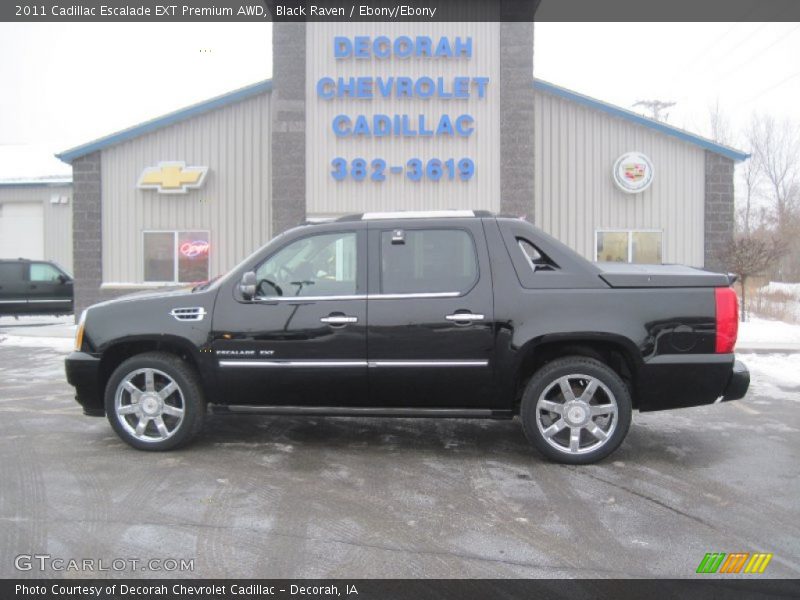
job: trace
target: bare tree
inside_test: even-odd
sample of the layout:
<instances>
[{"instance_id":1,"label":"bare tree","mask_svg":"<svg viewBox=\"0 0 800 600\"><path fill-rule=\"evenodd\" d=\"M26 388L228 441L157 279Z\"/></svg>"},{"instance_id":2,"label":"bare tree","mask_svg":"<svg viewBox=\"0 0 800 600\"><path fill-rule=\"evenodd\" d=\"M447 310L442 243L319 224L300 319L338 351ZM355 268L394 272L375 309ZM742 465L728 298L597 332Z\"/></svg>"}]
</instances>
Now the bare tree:
<instances>
[{"instance_id":1,"label":"bare tree","mask_svg":"<svg viewBox=\"0 0 800 600\"><path fill-rule=\"evenodd\" d=\"M710 136L713 141L725 145L731 145L733 142L733 136L731 132L731 127L730 120L720 106L719 98L717 98L714 104L710 105L708 109L710 132Z\"/></svg>"},{"instance_id":2,"label":"bare tree","mask_svg":"<svg viewBox=\"0 0 800 600\"><path fill-rule=\"evenodd\" d=\"M796 125L788 120L776 121L773 117L755 114L748 132L748 140L751 146L753 157L761 174L763 194L759 194L768 204L770 221L774 230L786 246L787 251L780 261L770 269L770 276L782 281L800 281L800 131Z\"/></svg>"},{"instance_id":3,"label":"bare tree","mask_svg":"<svg viewBox=\"0 0 800 600\"><path fill-rule=\"evenodd\" d=\"M752 148L753 156L769 190L769 198L774 214L777 229L781 236L785 233L784 229L792 220L792 213L796 210L800 193L800 133L795 125L787 120L777 123L773 117L755 114L747 136Z\"/></svg>"},{"instance_id":4,"label":"bare tree","mask_svg":"<svg viewBox=\"0 0 800 600\"><path fill-rule=\"evenodd\" d=\"M746 291L747 281L750 277L759 275L770 269L786 253L786 243L777 236L762 230L756 233L735 236L725 247L720 257L728 267L730 271L737 275L741 285L742 294L741 309L741 321L745 321L747 316L746 305Z\"/></svg>"},{"instance_id":5,"label":"bare tree","mask_svg":"<svg viewBox=\"0 0 800 600\"><path fill-rule=\"evenodd\" d=\"M676 102L664 101L655 99L653 100L640 100L633 104L634 107L641 106L647 109L655 120L667 122L670 114L661 112L665 109L676 105Z\"/></svg>"},{"instance_id":6,"label":"bare tree","mask_svg":"<svg viewBox=\"0 0 800 600\"><path fill-rule=\"evenodd\" d=\"M762 178L761 167L759 161L754 158L750 158L743 163L740 168L741 175L744 186L745 204L743 209L742 222L743 230L745 235L751 234L751 218L753 201L758 193Z\"/></svg>"}]
</instances>

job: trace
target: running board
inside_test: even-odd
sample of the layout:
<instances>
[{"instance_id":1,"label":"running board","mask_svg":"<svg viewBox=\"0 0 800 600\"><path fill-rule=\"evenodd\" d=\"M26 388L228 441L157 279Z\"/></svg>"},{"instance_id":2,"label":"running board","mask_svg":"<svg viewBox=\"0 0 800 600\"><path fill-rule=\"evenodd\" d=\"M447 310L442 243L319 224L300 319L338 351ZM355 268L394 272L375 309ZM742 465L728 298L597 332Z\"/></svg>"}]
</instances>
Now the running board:
<instances>
[{"instance_id":1,"label":"running board","mask_svg":"<svg viewBox=\"0 0 800 600\"><path fill-rule=\"evenodd\" d=\"M209 404L209 413L218 415L231 414L241 414L309 416L360 417L392 417L415 418L480 418L509 419L513 417L513 412L506 410L478 409L466 408L462 409L440 408L388 407L347 407L301 406L221 405Z\"/></svg>"}]
</instances>

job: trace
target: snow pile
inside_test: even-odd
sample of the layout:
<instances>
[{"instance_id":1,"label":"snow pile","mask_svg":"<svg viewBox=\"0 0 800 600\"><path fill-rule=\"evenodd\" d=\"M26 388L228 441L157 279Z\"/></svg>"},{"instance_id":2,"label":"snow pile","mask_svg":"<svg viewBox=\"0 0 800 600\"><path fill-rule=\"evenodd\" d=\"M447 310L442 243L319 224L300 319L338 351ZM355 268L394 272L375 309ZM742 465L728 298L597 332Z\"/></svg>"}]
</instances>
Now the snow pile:
<instances>
[{"instance_id":1,"label":"snow pile","mask_svg":"<svg viewBox=\"0 0 800 600\"><path fill-rule=\"evenodd\" d=\"M762 291L766 293L773 293L777 292L785 294L791 295L800 300L800 283L770 282L768 284L759 288Z\"/></svg>"},{"instance_id":2,"label":"snow pile","mask_svg":"<svg viewBox=\"0 0 800 600\"><path fill-rule=\"evenodd\" d=\"M739 331L737 340L737 344L745 346L749 343L800 343L800 325L787 323L780 321L764 319L759 317L750 316L749 320L743 323L739 322Z\"/></svg>"}]
</instances>

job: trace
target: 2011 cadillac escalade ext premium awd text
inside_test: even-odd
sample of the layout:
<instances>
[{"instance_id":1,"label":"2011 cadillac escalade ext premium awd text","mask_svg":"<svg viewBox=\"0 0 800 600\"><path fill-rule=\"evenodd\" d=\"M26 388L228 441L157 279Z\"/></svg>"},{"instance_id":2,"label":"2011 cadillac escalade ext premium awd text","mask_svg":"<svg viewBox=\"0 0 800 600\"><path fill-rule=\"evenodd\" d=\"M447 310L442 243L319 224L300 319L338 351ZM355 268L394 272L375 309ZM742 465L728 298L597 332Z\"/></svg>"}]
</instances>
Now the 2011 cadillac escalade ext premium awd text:
<instances>
[{"instance_id":1,"label":"2011 cadillac escalade ext premium awd text","mask_svg":"<svg viewBox=\"0 0 800 600\"><path fill-rule=\"evenodd\" d=\"M589 463L603 458L619 446L629 429L632 409L649 412L743 398L749 385L749 372L733 355L737 331L737 299L727 276L681 266L595 265L525 221L468 210L426 213L368 213L328 223L303 225L278 236L219 280L187 290L131 296L91 306L81 317L74 351L66 360L67 377L87 415L106 415L120 437L138 449L168 450L186 442L199 431L206 411L284 415L510 418L519 415L528 440L549 458L566 463Z\"/></svg>"}]
</instances>

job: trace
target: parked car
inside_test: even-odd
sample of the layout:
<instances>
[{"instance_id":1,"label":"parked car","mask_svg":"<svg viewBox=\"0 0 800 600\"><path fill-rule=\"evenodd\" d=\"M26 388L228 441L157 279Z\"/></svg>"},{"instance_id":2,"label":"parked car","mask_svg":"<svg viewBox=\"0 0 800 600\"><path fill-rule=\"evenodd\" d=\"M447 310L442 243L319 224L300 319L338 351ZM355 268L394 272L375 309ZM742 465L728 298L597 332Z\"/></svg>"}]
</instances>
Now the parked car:
<instances>
[{"instance_id":1,"label":"parked car","mask_svg":"<svg viewBox=\"0 0 800 600\"><path fill-rule=\"evenodd\" d=\"M73 313L73 279L64 269L54 262L23 259L0 259L0 315L69 314Z\"/></svg>"},{"instance_id":2,"label":"parked car","mask_svg":"<svg viewBox=\"0 0 800 600\"><path fill-rule=\"evenodd\" d=\"M742 398L749 384L749 371L733 357L737 331L737 299L727 276L687 267L592 263L525 221L472 211L364 214L322 224L307 224L280 235L220 279L195 289L124 298L95 305L81 315L74 352L66 360L67 377L87 415L106 415L115 431L129 444L143 450L168 450L189 441L199 430L206 411L241 414L520 419L528 440L548 458L565 463L589 463L603 458L619 446L628 431L632 412L680 408Z\"/></svg>"}]
</instances>

